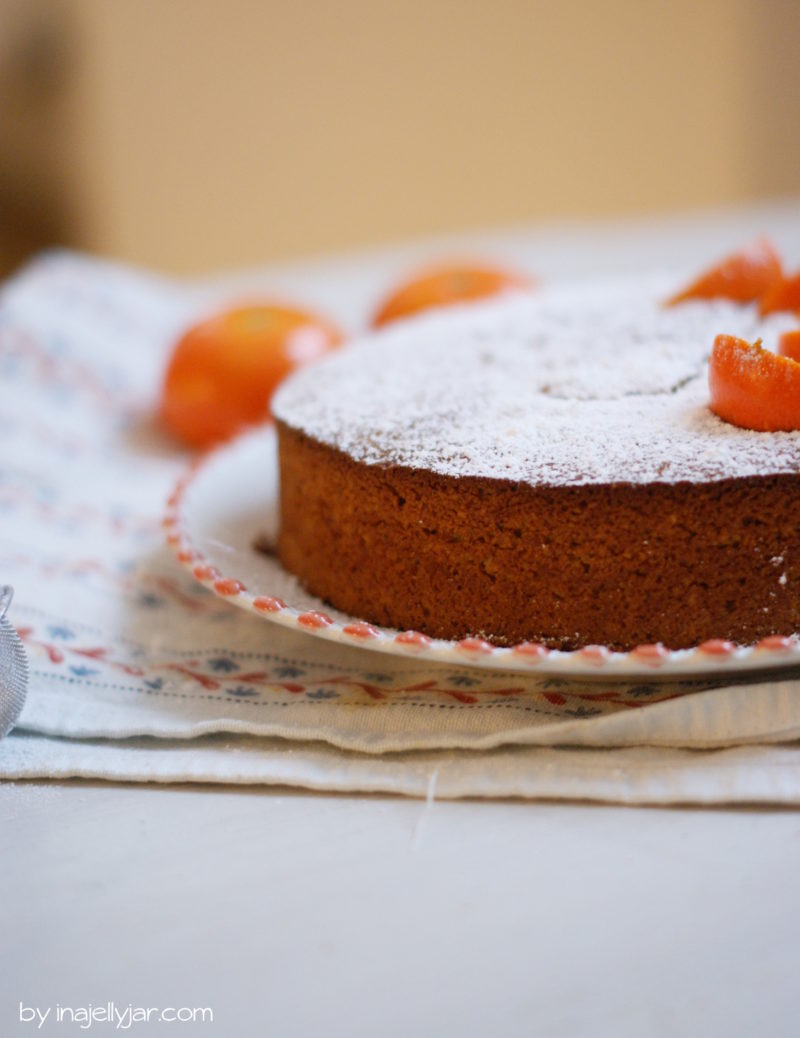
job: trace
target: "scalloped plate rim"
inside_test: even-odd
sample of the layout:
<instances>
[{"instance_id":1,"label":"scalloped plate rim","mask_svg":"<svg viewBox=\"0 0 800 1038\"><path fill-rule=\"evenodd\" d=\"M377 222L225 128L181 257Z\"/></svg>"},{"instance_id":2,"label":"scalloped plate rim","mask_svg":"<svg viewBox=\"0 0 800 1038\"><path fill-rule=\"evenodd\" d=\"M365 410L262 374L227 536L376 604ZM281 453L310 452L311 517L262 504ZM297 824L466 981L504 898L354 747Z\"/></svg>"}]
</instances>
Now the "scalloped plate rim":
<instances>
[{"instance_id":1,"label":"scalloped plate rim","mask_svg":"<svg viewBox=\"0 0 800 1038\"><path fill-rule=\"evenodd\" d=\"M445 664L552 677L606 680L616 678L658 680L753 675L800 666L800 640L793 634L787 636L788 644L779 648L717 645L715 651L699 647L665 651L659 659L637 659L637 650L618 652L596 646L571 651L549 650L539 656L526 656L515 647L489 646L478 639L465 639L461 642L438 639L423 639L420 644L397 642L398 635L409 634L375 624L358 617L329 618L330 606L302 592L312 603L311 609L293 606L291 602L273 612L257 607L256 600L283 597L265 588L249 589L243 580L220 571L218 560L201 551L191 536L193 499L202 480L221 480L234 463L244 465L243 456L258 441L274 459L276 436L273 425L264 425L250 430L198 458L179 479L169 499L163 522L168 542L181 565L201 584L225 601L274 624L303 632L309 636L370 651ZM265 509L274 506L277 496L277 471L275 467L271 489L264 478ZM292 579L274 557L270 565L282 579ZM250 546L254 564L265 565L267 561ZM217 545L234 553L242 550L218 540ZM216 571L203 576L195 571L211 566ZM308 613L326 616L330 622L321 621ZM345 627L355 627L360 633L346 632Z\"/></svg>"}]
</instances>

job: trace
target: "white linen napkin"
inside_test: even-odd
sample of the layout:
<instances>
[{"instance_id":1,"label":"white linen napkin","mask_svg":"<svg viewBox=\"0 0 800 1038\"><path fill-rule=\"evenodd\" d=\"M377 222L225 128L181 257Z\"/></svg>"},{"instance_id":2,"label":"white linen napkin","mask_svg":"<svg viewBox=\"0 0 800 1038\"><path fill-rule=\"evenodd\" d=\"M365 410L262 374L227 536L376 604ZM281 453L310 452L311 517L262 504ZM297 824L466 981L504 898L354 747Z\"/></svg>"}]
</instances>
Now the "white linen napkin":
<instances>
[{"instance_id":1,"label":"white linen napkin","mask_svg":"<svg viewBox=\"0 0 800 1038\"><path fill-rule=\"evenodd\" d=\"M396 792L450 796L563 796L642 802L800 801L800 688L793 676L719 687L720 681L596 683L427 664L334 645L256 620L212 596L182 571L164 545L160 519L168 493L188 460L161 436L151 417L168 350L179 327L231 292L223 286L174 283L81 256L60 253L43 257L6 286L0 298L0 404L4 421L4 447L0 461L0 579L17 587L11 618L27 645L32 669L29 696L15 733L0 743L0 779L77 776L138 781L286 782L310 788ZM355 271L338 289L344 320L368 309ZM330 278L308 278L298 282L295 296L319 307L330 290Z\"/></svg>"}]
</instances>

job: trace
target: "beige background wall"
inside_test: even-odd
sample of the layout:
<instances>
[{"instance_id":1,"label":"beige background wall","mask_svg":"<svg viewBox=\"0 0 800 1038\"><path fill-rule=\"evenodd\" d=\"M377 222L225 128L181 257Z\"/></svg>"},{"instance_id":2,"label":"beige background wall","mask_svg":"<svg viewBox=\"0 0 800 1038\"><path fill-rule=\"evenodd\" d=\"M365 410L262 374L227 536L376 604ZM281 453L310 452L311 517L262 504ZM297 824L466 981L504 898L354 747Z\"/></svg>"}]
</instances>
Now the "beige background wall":
<instances>
[{"instance_id":1,"label":"beige background wall","mask_svg":"<svg viewBox=\"0 0 800 1038\"><path fill-rule=\"evenodd\" d=\"M319 0L312 2L222 0L75 0L70 4L44 4L67 46L69 71L59 92L57 130L51 132L51 174L66 202L74 239L86 247L174 271L197 271L450 230L558 218L676 210L800 192L800 4L794 0L544 0L460 0Z\"/></svg>"}]
</instances>

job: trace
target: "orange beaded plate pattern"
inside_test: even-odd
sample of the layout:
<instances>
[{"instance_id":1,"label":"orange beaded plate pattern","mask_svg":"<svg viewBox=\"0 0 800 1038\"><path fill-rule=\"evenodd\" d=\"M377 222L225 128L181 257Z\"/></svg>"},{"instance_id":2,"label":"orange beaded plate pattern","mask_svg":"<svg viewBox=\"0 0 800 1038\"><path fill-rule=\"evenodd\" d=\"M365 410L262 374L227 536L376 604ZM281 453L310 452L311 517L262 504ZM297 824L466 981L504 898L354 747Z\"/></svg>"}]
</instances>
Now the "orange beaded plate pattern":
<instances>
[{"instance_id":1,"label":"orange beaded plate pattern","mask_svg":"<svg viewBox=\"0 0 800 1038\"><path fill-rule=\"evenodd\" d=\"M430 638L420 632L391 630L337 612L306 593L269 550L270 538L276 534L277 468L274 428L265 427L250 432L208 454L185 473L171 494L163 522L167 539L179 562L201 583L220 598L267 621L336 643L361 646L372 651L499 670L587 678L673 678L755 672L800 665L800 640L792 634L770 636L754 646L740 646L715 638L688 650L671 651L663 645L641 645L628 652L614 652L604 646L592 645L567 653L530 642L502 648L475 637L456 642Z\"/></svg>"}]
</instances>

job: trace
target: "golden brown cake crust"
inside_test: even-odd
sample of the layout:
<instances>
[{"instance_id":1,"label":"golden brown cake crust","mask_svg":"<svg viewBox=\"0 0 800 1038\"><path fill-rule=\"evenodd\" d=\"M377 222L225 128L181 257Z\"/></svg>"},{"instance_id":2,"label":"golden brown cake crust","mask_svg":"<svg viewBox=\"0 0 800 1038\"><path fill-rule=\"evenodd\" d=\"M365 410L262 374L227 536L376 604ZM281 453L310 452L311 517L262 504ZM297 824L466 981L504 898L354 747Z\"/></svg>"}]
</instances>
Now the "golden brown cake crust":
<instances>
[{"instance_id":1,"label":"golden brown cake crust","mask_svg":"<svg viewBox=\"0 0 800 1038\"><path fill-rule=\"evenodd\" d=\"M278 420L281 497L280 561L314 594L343 611L379 624L445 638L481 636L501 646L531 640L562 650L598 643L622 650L659 640L672 649L690 647L712 637L750 644L770 634L800 631L800 553L800 477L790 473L705 482L552 486L470 476L457 477L405 467L364 464Z\"/></svg>"}]
</instances>

